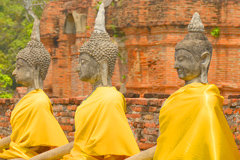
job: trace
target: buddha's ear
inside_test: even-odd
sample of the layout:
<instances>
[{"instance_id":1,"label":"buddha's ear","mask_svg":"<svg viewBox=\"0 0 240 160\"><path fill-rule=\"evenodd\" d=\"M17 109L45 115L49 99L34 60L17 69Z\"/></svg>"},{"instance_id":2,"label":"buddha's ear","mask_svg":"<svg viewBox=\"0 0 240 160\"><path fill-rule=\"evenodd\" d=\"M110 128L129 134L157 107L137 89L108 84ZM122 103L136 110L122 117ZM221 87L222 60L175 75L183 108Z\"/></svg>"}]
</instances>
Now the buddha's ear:
<instances>
[{"instance_id":1,"label":"buddha's ear","mask_svg":"<svg viewBox=\"0 0 240 160\"><path fill-rule=\"evenodd\" d=\"M34 77L34 85L35 89L40 89L40 80L41 82L40 77L41 77L40 74L40 70L38 65L36 65L34 69L34 75L33 73Z\"/></svg>"},{"instance_id":2,"label":"buddha's ear","mask_svg":"<svg viewBox=\"0 0 240 160\"><path fill-rule=\"evenodd\" d=\"M101 60L100 66L101 74L101 78L103 86L108 86L108 74L109 68L107 60L103 60L102 62Z\"/></svg>"},{"instance_id":3,"label":"buddha's ear","mask_svg":"<svg viewBox=\"0 0 240 160\"><path fill-rule=\"evenodd\" d=\"M201 82L204 83L208 83L208 68L210 64L211 58L211 56L209 52L204 52L203 54L202 52L201 59Z\"/></svg>"}]
</instances>

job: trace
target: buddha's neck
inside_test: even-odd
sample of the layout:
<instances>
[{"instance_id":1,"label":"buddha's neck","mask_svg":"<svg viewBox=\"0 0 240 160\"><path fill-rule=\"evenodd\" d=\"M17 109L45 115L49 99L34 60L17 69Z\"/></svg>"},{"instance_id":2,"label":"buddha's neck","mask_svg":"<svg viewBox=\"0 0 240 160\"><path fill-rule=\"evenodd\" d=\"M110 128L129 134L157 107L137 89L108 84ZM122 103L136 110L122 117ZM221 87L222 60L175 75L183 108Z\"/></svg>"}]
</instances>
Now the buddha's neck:
<instances>
[{"instance_id":1,"label":"buddha's neck","mask_svg":"<svg viewBox=\"0 0 240 160\"><path fill-rule=\"evenodd\" d=\"M29 85L31 86L27 86L27 93L31 92L31 91L35 90L35 89L34 85Z\"/></svg>"},{"instance_id":2,"label":"buddha's neck","mask_svg":"<svg viewBox=\"0 0 240 160\"><path fill-rule=\"evenodd\" d=\"M34 83L28 86L26 86L27 88L27 93L31 92L32 91L37 89L37 88ZM38 89L42 89L43 91L43 84L41 83L39 84L38 85Z\"/></svg>"},{"instance_id":3,"label":"buddha's neck","mask_svg":"<svg viewBox=\"0 0 240 160\"><path fill-rule=\"evenodd\" d=\"M185 85L187 85L193 83L201 83L201 77L199 76L190 80L185 80Z\"/></svg>"},{"instance_id":4,"label":"buddha's neck","mask_svg":"<svg viewBox=\"0 0 240 160\"><path fill-rule=\"evenodd\" d=\"M109 79L108 77L108 85L103 85L102 80L103 79L101 79L96 82L91 84L92 88L92 92L93 92L97 89L95 88L102 87L112 87L111 78Z\"/></svg>"},{"instance_id":5,"label":"buddha's neck","mask_svg":"<svg viewBox=\"0 0 240 160\"><path fill-rule=\"evenodd\" d=\"M97 87L99 87L103 86L101 80L101 79L96 82L90 85L92 85L92 92L94 92L95 91Z\"/></svg>"}]
</instances>

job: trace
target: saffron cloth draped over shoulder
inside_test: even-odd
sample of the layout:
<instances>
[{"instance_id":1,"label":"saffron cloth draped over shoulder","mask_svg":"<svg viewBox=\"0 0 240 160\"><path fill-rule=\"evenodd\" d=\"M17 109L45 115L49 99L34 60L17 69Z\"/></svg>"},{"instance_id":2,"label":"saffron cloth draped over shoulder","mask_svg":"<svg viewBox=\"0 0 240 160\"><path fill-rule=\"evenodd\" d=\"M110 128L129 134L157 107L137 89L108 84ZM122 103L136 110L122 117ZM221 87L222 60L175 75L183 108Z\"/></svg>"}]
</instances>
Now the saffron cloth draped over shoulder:
<instances>
[{"instance_id":1,"label":"saffron cloth draped over shoulder","mask_svg":"<svg viewBox=\"0 0 240 160\"><path fill-rule=\"evenodd\" d=\"M76 129L74 137L75 137L74 146L69 155L64 156L64 160L101 160L113 156L124 156L128 157L140 152L136 142L125 115L126 104L125 103L125 99L122 94L115 89L115 87L98 87L78 108L75 115L75 127Z\"/></svg>"},{"instance_id":2,"label":"saffron cloth draped over shoulder","mask_svg":"<svg viewBox=\"0 0 240 160\"><path fill-rule=\"evenodd\" d=\"M10 122L12 127L11 142L8 150L4 150L3 154L0 154L0 158L7 159L18 158L28 159L38 154L33 150L31 148L39 146L53 148L64 145L68 143L68 141L65 135L57 121L53 115L52 106L50 101L47 95L41 89L37 89L30 92L21 99L15 107L11 114L11 118Z\"/></svg>"},{"instance_id":3,"label":"saffron cloth draped over shoulder","mask_svg":"<svg viewBox=\"0 0 240 160\"><path fill-rule=\"evenodd\" d=\"M4 151L0 149L0 153L2 153ZM1 140L1 136L0 138Z\"/></svg>"},{"instance_id":4,"label":"saffron cloth draped over shoulder","mask_svg":"<svg viewBox=\"0 0 240 160\"><path fill-rule=\"evenodd\" d=\"M160 124L160 130L161 134L157 141L157 148L154 156L154 160L239 160L240 158L234 139L227 122L222 111L223 98L220 94L218 88L212 84L192 83L181 88L169 97L166 101L160 112L159 122Z\"/></svg>"}]
</instances>

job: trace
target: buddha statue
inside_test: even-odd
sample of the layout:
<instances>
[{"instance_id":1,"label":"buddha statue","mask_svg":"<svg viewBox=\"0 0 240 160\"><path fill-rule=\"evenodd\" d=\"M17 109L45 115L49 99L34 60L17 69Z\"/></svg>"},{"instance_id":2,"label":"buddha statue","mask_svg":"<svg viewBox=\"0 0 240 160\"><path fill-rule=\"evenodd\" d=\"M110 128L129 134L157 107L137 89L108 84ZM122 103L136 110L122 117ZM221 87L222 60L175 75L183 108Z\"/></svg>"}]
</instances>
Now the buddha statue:
<instances>
[{"instance_id":1,"label":"buddha statue","mask_svg":"<svg viewBox=\"0 0 240 160\"><path fill-rule=\"evenodd\" d=\"M160 136L157 141L157 146L156 146L129 158L126 160L171 160L175 159L188 160L228 160L226 159L236 160L240 159L240 156L229 126L222 111L223 99L216 85L208 83L208 71L212 54L212 46L205 35L203 34L204 28L198 13L194 13L192 20L188 27L189 32L182 41L177 44L175 48L175 62L174 67L177 71L179 78L185 81L185 85L170 96L165 102L160 110L159 123Z\"/></svg>"},{"instance_id":2,"label":"buddha statue","mask_svg":"<svg viewBox=\"0 0 240 160\"><path fill-rule=\"evenodd\" d=\"M77 109L75 115L75 128L74 141L66 145L49 151L31 158L31 160L44 159L46 160L63 158L65 160L80 159L103 160L122 160L140 152L132 132L125 115L126 108L126 104L124 96L112 86L111 79L116 61L118 52L117 46L111 41L109 36L105 29L105 16L104 1L100 6L95 23L94 30L89 41L82 45L79 51L80 52L79 59L79 63L77 70L80 80L91 84L92 88L92 92L80 105Z\"/></svg>"},{"instance_id":3,"label":"buddha statue","mask_svg":"<svg viewBox=\"0 0 240 160\"><path fill-rule=\"evenodd\" d=\"M0 150L3 150L3 153L0 153L0 159L13 159L17 158L28 159L38 154L57 147L64 145L68 143L68 141L62 129L57 121L53 115L52 106L50 101L48 97L43 90L43 82L47 74L47 73L51 58L50 54L48 52L40 41L39 26L40 23L38 19L35 19L32 33L31 38L26 47L17 54L16 68L13 72L13 74L16 78L17 83L27 87L27 94L17 103L12 112L10 121L12 128L12 132L11 136L4 138L0 140Z\"/></svg>"}]
</instances>

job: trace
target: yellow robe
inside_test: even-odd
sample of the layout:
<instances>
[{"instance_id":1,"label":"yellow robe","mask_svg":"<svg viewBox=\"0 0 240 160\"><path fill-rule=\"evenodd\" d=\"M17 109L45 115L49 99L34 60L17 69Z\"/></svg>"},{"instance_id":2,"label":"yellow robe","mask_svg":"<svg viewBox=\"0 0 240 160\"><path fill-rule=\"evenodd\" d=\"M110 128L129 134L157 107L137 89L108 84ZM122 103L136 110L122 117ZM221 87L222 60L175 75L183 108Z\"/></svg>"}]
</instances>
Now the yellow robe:
<instances>
[{"instance_id":1,"label":"yellow robe","mask_svg":"<svg viewBox=\"0 0 240 160\"><path fill-rule=\"evenodd\" d=\"M115 87L98 87L77 109L75 116L75 129L76 127L75 135L74 146L69 155L64 156L64 160L99 160L104 159L113 155L120 155L128 157L140 152L130 127L126 118L125 113L126 106L125 99L122 94L115 89Z\"/></svg>"},{"instance_id":2,"label":"yellow robe","mask_svg":"<svg viewBox=\"0 0 240 160\"><path fill-rule=\"evenodd\" d=\"M19 158L28 159L38 154L28 147L43 146L47 146L52 148L64 145L68 143L68 141L64 133L59 124L53 115L52 106L48 97L43 90L37 89L39 90L34 90L30 92L21 99L15 107L11 114L11 118L10 122L12 127L11 141L9 149L0 154L0 158L6 159Z\"/></svg>"},{"instance_id":3,"label":"yellow robe","mask_svg":"<svg viewBox=\"0 0 240 160\"><path fill-rule=\"evenodd\" d=\"M212 84L192 83L181 88L173 94L167 99L160 112L159 121L161 134L157 141L157 148L154 156L154 160L240 160L240 156L232 134L228 124L222 111L223 98L220 94L218 88Z\"/></svg>"},{"instance_id":4,"label":"yellow robe","mask_svg":"<svg viewBox=\"0 0 240 160\"><path fill-rule=\"evenodd\" d=\"M0 150L0 153L4 152L2 151L4 150ZM1 141L1 136L0 139Z\"/></svg>"}]
</instances>

